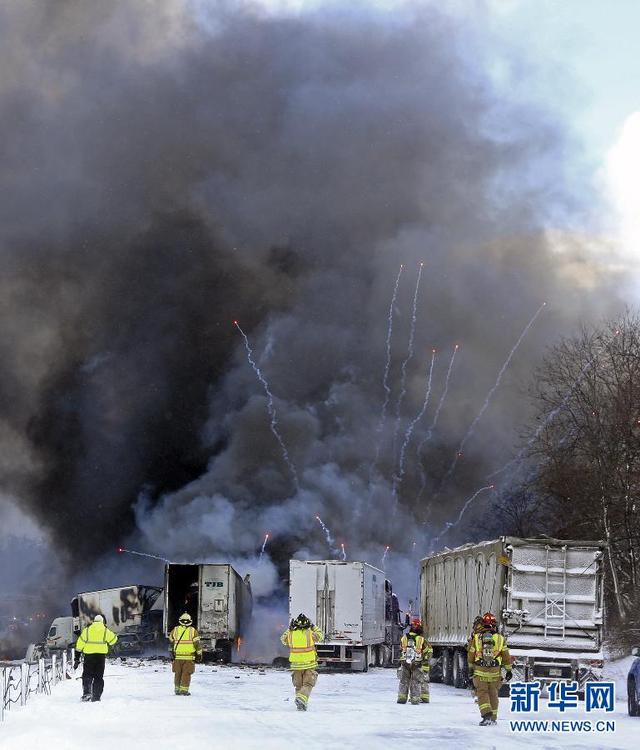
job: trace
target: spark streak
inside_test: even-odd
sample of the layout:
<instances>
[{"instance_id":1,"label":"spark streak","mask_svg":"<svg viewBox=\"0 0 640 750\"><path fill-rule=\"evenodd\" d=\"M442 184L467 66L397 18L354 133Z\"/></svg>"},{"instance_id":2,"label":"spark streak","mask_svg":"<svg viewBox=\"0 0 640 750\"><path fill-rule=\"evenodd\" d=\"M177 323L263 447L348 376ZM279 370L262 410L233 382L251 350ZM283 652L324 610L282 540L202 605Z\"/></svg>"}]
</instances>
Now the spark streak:
<instances>
[{"instance_id":1,"label":"spark streak","mask_svg":"<svg viewBox=\"0 0 640 750\"><path fill-rule=\"evenodd\" d=\"M406 394L406 383L407 365L413 356L414 350L414 342L416 325L418 296L423 267L424 263L420 262L417 280L413 298L412 315L407 354L401 366L400 392L396 404L396 418L393 439L393 454L395 457L395 450L400 421L400 416L402 403Z\"/></svg>"},{"instance_id":2,"label":"spark streak","mask_svg":"<svg viewBox=\"0 0 640 750\"><path fill-rule=\"evenodd\" d=\"M262 561L262 560L265 550L269 537L269 533L266 533L263 542L259 556L258 564Z\"/></svg>"},{"instance_id":3,"label":"spark streak","mask_svg":"<svg viewBox=\"0 0 640 750\"><path fill-rule=\"evenodd\" d=\"M247 354L248 360L262 385L267 396L267 407L270 418L270 427L272 432L280 446L284 460L287 465L292 477L296 491L299 491L300 487L297 472L290 458L287 448L281 435L278 429L277 415L272 394L267 381L265 377L253 358L253 353L247 336L240 326L237 320L233 320L234 324L243 337Z\"/></svg>"},{"instance_id":4,"label":"spark streak","mask_svg":"<svg viewBox=\"0 0 640 750\"><path fill-rule=\"evenodd\" d=\"M546 305L544 301L527 324L509 353L497 376L495 383L489 391L480 410L468 429L457 449L454 459L443 479L438 490L438 494L446 482L454 472L459 459L467 442L474 433L475 428L488 407L491 399L501 382L503 376L520 344Z\"/></svg>"},{"instance_id":5,"label":"spark streak","mask_svg":"<svg viewBox=\"0 0 640 750\"><path fill-rule=\"evenodd\" d=\"M459 344L455 344L449 363L445 379L444 388L433 418L426 435L419 444L416 452L418 460L418 466L421 477L421 483L420 488L416 497L416 503L419 502L426 486L427 479L427 475L420 459L423 447L431 440L434 430L437 425L440 414L448 393L450 379L456 354L459 348Z\"/></svg>"},{"instance_id":6,"label":"spark streak","mask_svg":"<svg viewBox=\"0 0 640 750\"><path fill-rule=\"evenodd\" d=\"M381 564L384 570L384 564L388 555L389 549L390 549L389 545L387 545L384 550L381 560Z\"/></svg>"},{"instance_id":7,"label":"spark streak","mask_svg":"<svg viewBox=\"0 0 640 750\"><path fill-rule=\"evenodd\" d=\"M330 530L322 520L319 515L314 516L324 531L326 540L328 545L332 552L336 552L334 545L334 540L331 534Z\"/></svg>"},{"instance_id":8,"label":"spark streak","mask_svg":"<svg viewBox=\"0 0 640 750\"><path fill-rule=\"evenodd\" d=\"M391 393L391 389L388 382L391 360L391 346L393 327L393 316L399 285L400 278L403 270L403 266L401 263L396 280L392 297L389 308L388 321L388 327L386 341L386 361L383 376L383 386L385 394L380 420L377 431L381 433L386 417L386 412L390 398Z\"/></svg>"},{"instance_id":9,"label":"spark streak","mask_svg":"<svg viewBox=\"0 0 640 750\"><path fill-rule=\"evenodd\" d=\"M472 496L468 498L458 516L455 522L446 522L439 534L432 540L431 545L432 549L437 541L449 530L458 526L468 508L477 497L483 492L494 489L494 484L479 488Z\"/></svg>"},{"instance_id":10,"label":"spark streak","mask_svg":"<svg viewBox=\"0 0 640 750\"><path fill-rule=\"evenodd\" d=\"M128 549L122 547L118 547L117 550L118 553L125 553L133 555L141 556L158 560L162 561L166 563L170 563L170 560L159 556L147 553L137 551Z\"/></svg>"},{"instance_id":11,"label":"spark streak","mask_svg":"<svg viewBox=\"0 0 640 750\"><path fill-rule=\"evenodd\" d=\"M401 449L399 473L399 481L401 482L404 475L406 450L411 439L414 429L425 413L427 409L430 397L432 386L432 378L436 354L436 350L433 348L427 380L425 394L422 406L419 412L410 423L406 430L403 444Z\"/></svg>"},{"instance_id":12,"label":"spark streak","mask_svg":"<svg viewBox=\"0 0 640 750\"><path fill-rule=\"evenodd\" d=\"M341 550L342 560L345 561L346 561L347 557L346 556L345 544L343 543L341 543Z\"/></svg>"},{"instance_id":13,"label":"spark streak","mask_svg":"<svg viewBox=\"0 0 640 750\"><path fill-rule=\"evenodd\" d=\"M369 473L369 483L371 483L373 471L379 460L383 437L382 433L384 425L386 421L386 414L391 394L391 389L388 382L391 362L391 345L393 329L393 318L401 274L403 270L403 264L401 264L397 275L389 308L388 319L388 325L386 341L386 359L383 377L383 388L385 392L385 396L377 429L378 437L376 448L375 458Z\"/></svg>"},{"instance_id":14,"label":"spark streak","mask_svg":"<svg viewBox=\"0 0 640 750\"><path fill-rule=\"evenodd\" d=\"M567 392L559 405L552 410L538 427L534 434L520 450L517 455L503 466L497 470L488 475L486 479L490 479L502 473L521 460L528 449L537 439L543 431L567 405L576 388L580 384L596 358L592 357L584 366L576 379Z\"/></svg>"}]
</instances>

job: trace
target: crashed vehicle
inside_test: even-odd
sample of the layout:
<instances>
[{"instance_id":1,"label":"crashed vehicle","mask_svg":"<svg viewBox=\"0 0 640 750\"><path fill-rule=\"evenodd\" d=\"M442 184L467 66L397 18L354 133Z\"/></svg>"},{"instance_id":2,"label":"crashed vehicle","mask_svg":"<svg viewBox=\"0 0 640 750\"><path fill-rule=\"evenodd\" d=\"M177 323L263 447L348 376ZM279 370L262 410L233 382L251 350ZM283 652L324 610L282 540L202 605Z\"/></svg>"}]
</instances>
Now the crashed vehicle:
<instances>
[{"instance_id":1,"label":"crashed vehicle","mask_svg":"<svg viewBox=\"0 0 640 750\"><path fill-rule=\"evenodd\" d=\"M629 670L627 681L628 713L631 716L636 717L640 716L640 647L634 647L631 652L632 656L636 657Z\"/></svg>"}]
</instances>

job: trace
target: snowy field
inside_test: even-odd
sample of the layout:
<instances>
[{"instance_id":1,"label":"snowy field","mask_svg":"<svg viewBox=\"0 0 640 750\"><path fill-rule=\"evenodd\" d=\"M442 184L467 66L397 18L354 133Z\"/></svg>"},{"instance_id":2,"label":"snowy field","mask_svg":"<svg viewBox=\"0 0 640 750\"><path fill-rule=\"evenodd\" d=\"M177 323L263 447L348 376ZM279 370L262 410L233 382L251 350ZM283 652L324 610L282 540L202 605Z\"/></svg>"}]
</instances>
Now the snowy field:
<instances>
[{"instance_id":1,"label":"snowy field","mask_svg":"<svg viewBox=\"0 0 640 750\"><path fill-rule=\"evenodd\" d=\"M508 699L501 699L501 716L496 727L478 727L479 714L469 692L442 685L432 685L432 704L419 706L397 705L395 670L375 669L366 674L321 674L307 713L295 711L290 677L288 671L245 667L198 666L192 683L192 697L175 697L169 664L150 661L108 664L102 702L93 704L80 702L81 681L69 680L55 688L51 696L36 696L25 708L13 708L0 728L0 750L110 750L130 747L139 750L278 750L292 748L307 750L372 750L443 748L472 749L618 748L626 750L640 747L640 720L627 717L626 706L620 694L615 713L605 716L617 722L615 735L585 734L561 735L512 733L509 727ZM560 718L543 703L541 712L533 718ZM582 708L565 716L575 719L587 719Z\"/></svg>"}]
</instances>

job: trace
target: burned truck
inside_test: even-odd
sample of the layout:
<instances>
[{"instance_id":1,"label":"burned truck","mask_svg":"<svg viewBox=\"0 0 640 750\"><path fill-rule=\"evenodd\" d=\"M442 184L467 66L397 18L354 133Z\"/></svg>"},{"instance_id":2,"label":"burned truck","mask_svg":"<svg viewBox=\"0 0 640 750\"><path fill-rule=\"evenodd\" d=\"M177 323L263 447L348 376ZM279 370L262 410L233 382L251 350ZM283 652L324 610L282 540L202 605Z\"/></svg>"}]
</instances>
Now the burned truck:
<instances>
[{"instance_id":1,"label":"burned truck","mask_svg":"<svg viewBox=\"0 0 640 750\"><path fill-rule=\"evenodd\" d=\"M205 660L231 661L247 631L252 611L252 593L248 575L244 580L230 564L180 564L168 563L165 568L164 609L164 631L167 636L176 625L181 614L188 612L199 633Z\"/></svg>"},{"instance_id":2,"label":"burned truck","mask_svg":"<svg viewBox=\"0 0 640 750\"><path fill-rule=\"evenodd\" d=\"M103 616L107 627L120 636L126 636L118 649L123 651L127 642L132 642L132 652L140 653L157 643L162 633L162 588L137 584L123 586L80 593L71 600L71 615L58 617L53 620L49 628L44 645L48 651L63 650L74 644L80 632L93 621L94 617L99 614Z\"/></svg>"}]
</instances>

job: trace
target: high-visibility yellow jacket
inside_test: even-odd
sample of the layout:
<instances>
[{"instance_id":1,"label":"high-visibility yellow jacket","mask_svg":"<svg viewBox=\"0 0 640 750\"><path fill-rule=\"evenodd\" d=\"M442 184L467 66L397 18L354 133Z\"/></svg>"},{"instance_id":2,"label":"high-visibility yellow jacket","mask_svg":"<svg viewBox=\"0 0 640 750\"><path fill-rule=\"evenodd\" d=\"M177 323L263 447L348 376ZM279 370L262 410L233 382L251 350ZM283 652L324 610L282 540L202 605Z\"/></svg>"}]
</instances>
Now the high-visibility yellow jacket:
<instances>
[{"instance_id":1,"label":"high-visibility yellow jacket","mask_svg":"<svg viewBox=\"0 0 640 750\"><path fill-rule=\"evenodd\" d=\"M290 649L289 661L291 670L298 670L315 669L317 666L317 658L316 643L323 640L324 636L322 632L318 627L314 626L313 628L299 629L288 629L281 635L281 642Z\"/></svg>"},{"instance_id":2,"label":"high-visibility yellow jacket","mask_svg":"<svg viewBox=\"0 0 640 750\"><path fill-rule=\"evenodd\" d=\"M406 654L410 639L414 641L415 654L415 658L413 663L420 667L423 672L429 672L429 659L433 653L433 648L422 635L417 635L411 631L407 635L403 635L400 641L401 649L400 662L404 662L406 658Z\"/></svg>"},{"instance_id":3,"label":"high-visibility yellow jacket","mask_svg":"<svg viewBox=\"0 0 640 750\"><path fill-rule=\"evenodd\" d=\"M200 637L196 628L191 626L177 625L171 632L169 638L173 654L176 660L185 660L194 661L196 657L202 654L202 649L200 643Z\"/></svg>"},{"instance_id":4,"label":"high-visibility yellow jacket","mask_svg":"<svg viewBox=\"0 0 640 750\"><path fill-rule=\"evenodd\" d=\"M493 633L491 647L489 655L483 654L483 633L474 633L469 643L468 650L468 665L473 671L473 675L483 681L497 681L501 679L501 668L504 667L508 672L512 669L510 656L505 638L501 634Z\"/></svg>"},{"instance_id":5,"label":"high-visibility yellow jacket","mask_svg":"<svg viewBox=\"0 0 640 750\"><path fill-rule=\"evenodd\" d=\"M114 646L118 639L116 634L107 628L103 622L94 622L82 630L77 640L75 647L75 651L87 654L107 654L110 647Z\"/></svg>"}]
</instances>

